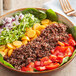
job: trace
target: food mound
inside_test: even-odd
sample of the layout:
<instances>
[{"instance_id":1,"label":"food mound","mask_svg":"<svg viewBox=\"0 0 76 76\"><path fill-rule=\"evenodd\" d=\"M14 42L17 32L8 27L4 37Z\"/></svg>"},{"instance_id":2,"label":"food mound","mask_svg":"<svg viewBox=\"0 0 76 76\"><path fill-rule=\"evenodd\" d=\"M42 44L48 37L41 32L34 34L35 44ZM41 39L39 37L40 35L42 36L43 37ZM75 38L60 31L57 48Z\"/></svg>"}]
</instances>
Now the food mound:
<instances>
[{"instance_id":1,"label":"food mound","mask_svg":"<svg viewBox=\"0 0 76 76\"><path fill-rule=\"evenodd\" d=\"M54 11L50 10L52 9L46 11L46 14L43 13L37 10L32 8L29 8L21 12L16 14L14 19L13 17L12 20L12 26L8 27L5 27L4 25L4 29L5 30L1 29L1 37L3 37L5 38L2 42L2 38L0 38L0 46L1 44L0 53L1 53L0 55L2 59L0 61L4 64L8 66L17 70L18 70L26 72L36 72L48 70L52 70L57 68L61 66L71 59L75 54L75 49L76 43L71 33L68 32L68 26L62 22L58 22L57 19L57 17ZM7 26L7 22L3 24ZM40 15L40 16L36 14L37 13L41 14ZM53 15L54 18L50 17ZM50 16L48 19L48 15L50 15ZM18 20L15 18L18 17ZM7 34L7 36L5 35L3 34ZM53 14L51 13L52 11L53 13ZM9 21L8 24L10 23ZM34 16L33 14L34 12ZM42 17L41 15L42 13ZM46 16L47 14L47 18ZM9 32L9 36L8 34ZM50 11L50 14L49 13ZM7 32L4 32L5 31Z\"/></svg>"}]
</instances>

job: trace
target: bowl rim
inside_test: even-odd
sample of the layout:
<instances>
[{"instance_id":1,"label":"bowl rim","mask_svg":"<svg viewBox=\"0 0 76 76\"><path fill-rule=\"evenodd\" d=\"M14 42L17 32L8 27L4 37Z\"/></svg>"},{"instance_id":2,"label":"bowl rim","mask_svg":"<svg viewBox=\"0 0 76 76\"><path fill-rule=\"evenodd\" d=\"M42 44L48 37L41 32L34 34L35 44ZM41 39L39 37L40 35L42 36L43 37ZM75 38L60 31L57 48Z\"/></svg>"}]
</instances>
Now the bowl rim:
<instances>
[{"instance_id":1,"label":"bowl rim","mask_svg":"<svg viewBox=\"0 0 76 76\"><path fill-rule=\"evenodd\" d=\"M1 65L13 71L26 74L36 74L47 73L58 70L59 69L66 66L68 64L73 60L76 55L75 53L75 56L66 63L63 65L57 68L52 70L48 70L40 72L25 72L17 70L7 66L0 62ZM19 8L21 9L17 9L9 12L1 16L0 17L1 18L15 12L24 10L25 9L27 8ZM66 20L72 24L73 27L75 25L68 19L64 16L56 12L56 14L57 14L65 18ZM42 8L37 8L35 9L46 11L48 9Z\"/></svg>"}]
</instances>

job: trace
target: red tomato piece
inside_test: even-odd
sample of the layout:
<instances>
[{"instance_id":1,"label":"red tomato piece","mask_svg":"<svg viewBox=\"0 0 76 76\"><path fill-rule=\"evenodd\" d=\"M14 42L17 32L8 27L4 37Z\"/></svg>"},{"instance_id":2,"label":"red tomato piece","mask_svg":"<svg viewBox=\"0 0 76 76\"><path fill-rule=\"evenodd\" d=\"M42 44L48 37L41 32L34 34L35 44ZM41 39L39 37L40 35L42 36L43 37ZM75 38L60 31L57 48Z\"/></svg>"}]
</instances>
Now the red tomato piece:
<instances>
[{"instance_id":1,"label":"red tomato piece","mask_svg":"<svg viewBox=\"0 0 76 76\"><path fill-rule=\"evenodd\" d=\"M66 43L63 42L65 46L70 46L68 45L70 44Z\"/></svg>"},{"instance_id":2,"label":"red tomato piece","mask_svg":"<svg viewBox=\"0 0 76 76\"><path fill-rule=\"evenodd\" d=\"M54 54L54 55L59 56L64 56L63 52L60 52L58 49Z\"/></svg>"},{"instance_id":3,"label":"red tomato piece","mask_svg":"<svg viewBox=\"0 0 76 76\"><path fill-rule=\"evenodd\" d=\"M64 46L66 45L62 42L58 41L58 43L60 46Z\"/></svg>"},{"instance_id":4,"label":"red tomato piece","mask_svg":"<svg viewBox=\"0 0 76 76\"><path fill-rule=\"evenodd\" d=\"M34 67L34 63L32 62L30 62L26 67L30 68Z\"/></svg>"},{"instance_id":5,"label":"red tomato piece","mask_svg":"<svg viewBox=\"0 0 76 76\"><path fill-rule=\"evenodd\" d=\"M56 68L59 67L59 63L51 63L50 65L46 66L47 71L48 70L51 70Z\"/></svg>"},{"instance_id":6,"label":"red tomato piece","mask_svg":"<svg viewBox=\"0 0 76 76\"><path fill-rule=\"evenodd\" d=\"M43 62L45 61L48 61L50 59L47 57L43 57L43 58L39 60Z\"/></svg>"},{"instance_id":7,"label":"red tomato piece","mask_svg":"<svg viewBox=\"0 0 76 76\"><path fill-rule=\"evenodd\" d=\"M58 63L62 63L64 56L58 56L56 60Z\"/></svg>"},{"instance_id":8,"label":"red tomato piece","mask_svg":"<svg viewBox=\"0 0 76 76\"><path fill-rule=\"evenodd\" d=\"M46 67L44 66L42 67L36 67L36 70L41 71L47 70L46 69Z\"/></svg>"},{"instance_id":9,"label":"red tomato piece","mask_svg":"<svg viewBox=\"0 0 76 76\"><path fill-rule=\"evenodd\" d=\"M28 71L33 72L34 71L33 68L22 67L21 70L22 71Z\"/></svg>"},{"instance_id":10,"label":"red tomato piece","mask_svg":"<svg viewBox=\"0 0 76 76\"><path fill-rule=\"evenodd\" d=\"M69 38L70 39L74 39L72 35L73 34L68 34Z\"/></svg>"},{"instance_id":11,"label":"red tomato piece","mask_svg":"<svg viewBox=\"0 0 76 76\"><path fill-rule=\"evenodd\" d=\"M62 46L57 46L55 49L55 51L63 52L64 53L67 48L63 46L61 47Z\"/></svg>"},{"instance_id":12,"label":"red tomato piece","mask_svg":"<svg viewBox=\"0 0 76 76\"><path fill-rule=\"evenodd\" d=\"M75 46L76 44L74 39L69 39L69 44L73 46Z\"/></svg>"},{"instance_id":13,"label":"red tomato piece","mask_svg":"<svg viewBox=\"0 0 76 76\"><path fill-rule=\"evenodd\" d=\"M53 62L49 59L48 61L44 61L43 64L44 66L48 65L52 63Z\"/></svg>"},{"instance_id":14,"label":"red tomato piece","mask_svg":"<svg viewBox=\"0 0 76 76\"><path fill-rule=\"evenodd\" d=\"M41 64L41 62L39 61L35 61L35 66L40 66Z\"/></svg>"},{"instance_id":15,"label":"red tomato piece","mask_svg":"<svg viewBox=\"0 0 76 76\"><path fill-rule=\"evenodd\" d=\"M65 53L65 56L69 56L69 58L72 54L72 52L70 48L68 47Z\"/></svg>"},{"instance_id":16,"label":"red tomato piece","mask_svg":"<svg viewBox=\"0 0 76 76\"><path fill-rule=\"evenodd\" d=\"M49 58L52 62L55 62L57 58L58 57L54 55L50 55Z\"/></svg>"},{"instance_id":17,"label":"red tomato piece","mask_svg":"<svg viewBox=\"0 0 76 76\"><path fill-rule=\"evenodd\" d=\"M68 46L68 49L69 47L72 53L73 53L73 52L75 48L72 46Z\"/></svg>"},{"instance_id":18,"label":"red tomato piece","mask_svg":"<svg viewBox=\"0 0 76 76\"><path fill-rule=\"evenodd\" d=\"M51 54L54 54L55 50L56 49L52 49L51 52Z\"/></svg>"}]
</instances>

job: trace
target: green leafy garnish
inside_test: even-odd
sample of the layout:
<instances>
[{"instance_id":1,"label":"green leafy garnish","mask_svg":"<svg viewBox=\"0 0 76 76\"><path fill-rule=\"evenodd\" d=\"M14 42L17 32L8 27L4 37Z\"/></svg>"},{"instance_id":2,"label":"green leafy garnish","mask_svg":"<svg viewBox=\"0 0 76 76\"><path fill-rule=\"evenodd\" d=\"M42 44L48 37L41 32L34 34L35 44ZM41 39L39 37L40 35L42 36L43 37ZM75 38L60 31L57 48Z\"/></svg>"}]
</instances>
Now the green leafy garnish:
<instances>
[{"instance_id":1,"label":"green leafy garnish","mask_svg":"<svg viewBox=\"0 0 76 76\"><path fill-rule=\"evenodd\" d=\"M5 61L2 63L5 64L5 65L15 69L11 64Z\"/></svg>"},{"instance_id":2,"label":"green leafy garnish","mask_svg":"<svg viewBox=\"0 0 76 76\"><path fill-rule=\"evenodd\" d=\"M28 8L23 11L21 12L24 14L30 13L34 15L34 16L40 20L42 20L46 18L46 13L42 11L40 11L34 8Z\"/></svg>"},{"instance_id":3,"label":"green leafy garnish","mask_svg":"<svg viewBox=\"0 0 76 76\"><path fill-rule=\"evenodd\" d=\"M75 55L76 53L76 49L75 49L71 57L69 58L72 59Z\"/></svg>"},{"instance_id":4,"label":"green leafy garnish","mask_svg":"<svg viewBox=\"0 0 76 76\"><path fill-rule=\"evenodd\" d=\"M12 65L4 60L2 55L0 53L0 62L6 65L7 66L11 67L11 68L15 69Z\"/></svg>"},{"instance_id":5,"label":"green leafy garnish","mask_svg":"<svg viewBox=\"0 0 76 76\"><path fill-rule=\"evenodd\" d=\"M58 18L56 14L52 9L48 9L46 12L47 16L47 18L53 21L58 21Z\"/></svg>"},{"instance_id":6,"label":"green leafy garnish","mask_svg":"<svg viewBox=\"0 0 76 76\"><path fill-rule=\"evenodd\" d=\"M61 66L69 60L69 59L68 55L67 57L63 58L63 60L61 64L59 65Z\"/></svg>"}]
</instances>

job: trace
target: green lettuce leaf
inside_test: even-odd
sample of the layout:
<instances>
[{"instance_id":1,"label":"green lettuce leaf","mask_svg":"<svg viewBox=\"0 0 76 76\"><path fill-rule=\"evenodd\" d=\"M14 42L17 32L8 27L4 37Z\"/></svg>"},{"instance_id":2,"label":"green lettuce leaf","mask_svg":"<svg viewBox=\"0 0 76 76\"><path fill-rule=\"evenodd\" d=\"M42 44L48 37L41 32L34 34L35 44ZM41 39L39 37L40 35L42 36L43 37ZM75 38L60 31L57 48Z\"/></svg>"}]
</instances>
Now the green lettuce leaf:
<instances>
[{"instance_id":1,"label":"green lettuce leaf","mask_svg":"<svg viewBox=\"0 0 76 76\"><path fill-rule=\"evenodd\" d=\"M75 55L76 53L76 49L75 49L71 57L69 58L72 59Z\"/></svg>"},{"instance_id":2,"label":"green lettuce leaf","mask_svg":"<svg viewBox=\"0 0 76 76\"><path fill-rule=\"evenodd\" d=\"M12 68L15 69L12 65L4 60L2 55L0 53L0 62L6 65L7 66Z\"/></svg>"},{"instance_id":3,"label":"green lettuce leaf","mask_svg":"<svg viewBox=\"0 0 76 76\"><path fill-rule=\"evenodd\" d=\"M58 18L56 14L52 9L48 9L46 12L47 16L47 18L53 21L58 21Z\"/></svg>"},{"instance_id":4,"label":"green lettuce leaf","mask_svg":"<svg viewBox=\"0 0 76 76\"><path fill-rule=\"evenodd\" d=\"M68 55L67 57L63 58L63 60L61 64L59 65L61 66L69 60L69 59Z\"/></svg>"},{"instance_id":5,"label":"green lettuce leaf","mask_svg":"<svg viewBox=\"0 0 76 76\"><path fill-rule=\"evenodd\" d=\"M46 18L46 13L43 11L38 10L34 8L28 8L23 11L21 12L24 14L30 13L34 15L34 16L40 20L42 20Z\"/></svg>"}]
</instances>

